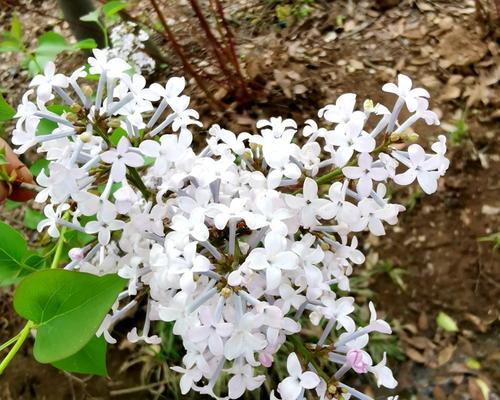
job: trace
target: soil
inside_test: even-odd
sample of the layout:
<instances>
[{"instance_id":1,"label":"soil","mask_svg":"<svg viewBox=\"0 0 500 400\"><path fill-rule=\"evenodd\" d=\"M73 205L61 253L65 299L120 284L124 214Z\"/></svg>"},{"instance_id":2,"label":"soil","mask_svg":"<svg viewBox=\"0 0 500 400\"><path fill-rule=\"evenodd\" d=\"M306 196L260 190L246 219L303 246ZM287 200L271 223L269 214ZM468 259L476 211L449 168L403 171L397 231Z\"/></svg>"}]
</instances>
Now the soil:
<instances>
[{"instance_id":1,"label":"soil","mask_svg":"<svg viewBox=\"0 0 500 400\"><path fill-rule=\"evenodd\" d=\"M378 239L367 235L363 245L371 267L379 261L388 261L405 271L402 288L386 274L372 274L365 284L375 294L370 298L391 321L407 360L391 364L400 383L398 390L401 399L485 399L486 387L492 400L500 397L499 341L500 253L491 242L478 240L500 230L500 182L499 87L498 14L492 1L402 1L314 1L311 15L303 19L290 17L286 28L278 27L268 3L239 0L227 5L231 21L237 24L238 52L242 55L245 72L261 88L251 108L242 109L235 104L227 104L226 112L215 112L207 107L203 94L193 89L194 108L201 110L201 119L219 122L233 131L252 130L255 118L281 115L302 121L315 115L317 109L331 102L342 92L357 92L360 99L387 100L380 95L380 86L403 71L431 91L433 107L444 123L438 128L416 127L424 142L444 131L450 133L465 111L466 132L463 138L450 146L451 168L441 181L438 193L429 197L400 190L394 193L396 200L408 207L396 227L388 228L388 235ZM30 346L25 346L0 380L0 399L118 399L159 398L145 390L123 395L111 391L147 384L138 365L122 373L120 368L138 353L135 348L114 347L109 356L110 378L76 377L32 361ZM23 2L15 7L31 40L52 26L69 36L66 25L45 15L57 15L55 2ZM0 79L8 101L15 105L27 85L28 78L12 56L0 55ZM3 291L1 302L0 343L16 333L22 324L12 311L9 292ZM446 332L435 323L439 311L448 314L458 324L458 332ZM62 70L70 71L80 60L66 55L57 61ZM0 211L1 217L19 226L19 215ZM11 8L0 12L0 24L8 26ZM147 6L141 4L136 11L138 17L150 15ZM166 49L174 74L180 66ZM175 16L186 14L185 6L177 5ZM171 399L166 390L160 398ZM361 275L368 270L361 269L353 273ZM193 50L204 46L192 43Z\"/></svg>"}]
</instances>

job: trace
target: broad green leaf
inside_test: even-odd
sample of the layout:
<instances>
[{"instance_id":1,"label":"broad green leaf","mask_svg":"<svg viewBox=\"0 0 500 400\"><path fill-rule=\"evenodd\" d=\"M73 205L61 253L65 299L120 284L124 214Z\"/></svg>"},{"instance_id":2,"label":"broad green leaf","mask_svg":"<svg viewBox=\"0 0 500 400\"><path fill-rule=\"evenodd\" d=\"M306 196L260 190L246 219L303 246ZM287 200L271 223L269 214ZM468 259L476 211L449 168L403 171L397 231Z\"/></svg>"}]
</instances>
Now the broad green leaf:
<instances>
[{"instance_id":1,"label":"broad green leaf","mask_svg":"<svg viewBox=\"0 0 500 400\"><path fill-rule=\"evenodd\" d=\"M436 318L436 321L439 327L448 332L456 332L459 330L457 325L456 323L450 316L443 312L439 312Z\"/></svg>"},{"instance_id":2,"label":"broad green leaf","mask_svg":"<svg viewBox=\"0 0 500 400\"><path fill-rule=\"evenodd\" d=\"M0 284L3 285L11 284L16 279L23 268L29 270L32 269L24 265L22 261L27 251L27 245L26 241L21 234L6 223L0 222Z\"/></svg>"},{"instance_id":3,"label":"broad green leaf","mask_svg":"<svg viewBox=\"0 0 500 400\"><path fill-rule=\"evenodd\" d=\"M1 93L0 96L0 121L6 121L12 119L16 112L15 111L5 100L2 95Z\"/></svg>"},{"instance_id":4,"label":"broad green leaf","mask_svg":"<svg viewBox=\"0 0 500 400\"><path fill-rule=\"evenodd\" d=\"M97 47L97 44L94 39L90 38L86 39L79 41L73 45L74 49L93 49Z\"/></svg>"},{"instance_id":5,"label":"broad green leaf","mask_svg":"<svg viewBox=\"0 0 500 400\"><path fill-rule=\"evenodd\" d=\"M37 332L34 348L34 358L41 363L52 363L69 357L79 351L92 339L104 318L124 286L126 281L117 275L106 275L101 277L81 272L53 269L49 269L32 273L19 284L14 296L14 308L19 315L34 322L37 326Z\"/></svg>"},{"instance_id":6,"label":"broad green leaf","mask_svg":"<svg viewBox=\"0 0 500 400\"><path fill-rule=\"evenodd\" d=\"M48 174L48 169L49 161L45 159L38 159L29 168L32 175L36 177L39 175L42 170L44 171L47 176Z\"/></svg>"},{"instance_id":7,"label":"broad green leaf","mask_svg":"<svg viewBox=\"0 0 500 400\"><path fill-rule=\"evenodd\" d=\"M110 17L118 12L123 9L127 7L127 4L120 1L112 1L108 2L102 6L102 9L104 13L107 17Z\"/></svg>"},{"instance_id":8,"label":"broad green leaf","mask_svg":"<svg viewBox=\"0 0 500 400\"><path fill-rule=\"evenodd\" d=\"M108 375L106 365L106 342L103 336L97 338L95 335L81 350L69 357L53 363L51 364L56 368L64 370L68 372L106 376Z\"/></svg>"},{"instance_id":9,"label":"broad green leaf","mask_svg":"<svg viewBox=\"0 0 500 400\"><path fill-rule=\"evenodd\" d=\"M24 259L23 260L24 264L39 270L45 268L47 259L36 253L34 251L30 251L30 252L26 254Z\"/></svg>"},{"instance_id":10,"label":"broad green leaf","mask_svg":"<svg viewBox=\"0 0 500 400\"><path fill-rule=\"evenodd\" d=\"M37 60L40 65L44 67L46 63L55 59L58 54L66 50L71 50L72 48L66 42L63 36L52 31L45 33L38 38L38 45L35 51Z\"/></svg>"},{"instance_id":11,"label":"broad green leaf","mask_svg":"<svg viewBox=\"0 0 500 400\"><path fill-rule=\"evenodd\" d=\"M101 10L102 9L98 8L93 11L81 17L80 18L81 21L90 22L99 22L99 18Z\"/></svg>"},{"instance_id":12,"label":"broad green leaf","mask_svg":"<svg viewBox=\"0 0 500 400\"><path fill-rule=\"evenodd\" d=\"M32 208L27 208L24 215L23 224L28 228L34 230L36 230L39 222L44 219L45 219L44 215L40 212L36 210L30 209Z\"/></svg>"},{"instance_id":13,"label":"broad green leaf","mask_svg":"<svg viewBox=\"0 0 500 400\"><path fill-rule=\"evenodd\" d=\"M0 43L0 52L19 52L23 51L24 47L22 35L22 28L19 19L15 13L12 18L11 27L9 32L3 32L2 37Z\"/></svg>"}]
</instances>

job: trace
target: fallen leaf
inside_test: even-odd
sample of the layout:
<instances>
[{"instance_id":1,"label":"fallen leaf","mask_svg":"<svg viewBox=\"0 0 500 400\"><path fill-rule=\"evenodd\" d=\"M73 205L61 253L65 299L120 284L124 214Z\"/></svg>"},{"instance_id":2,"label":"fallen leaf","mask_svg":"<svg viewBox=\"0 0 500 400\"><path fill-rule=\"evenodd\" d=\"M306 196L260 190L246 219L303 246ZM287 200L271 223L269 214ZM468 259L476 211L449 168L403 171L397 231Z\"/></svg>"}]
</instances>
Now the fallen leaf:
<instances>
[{"instance_id":1,"label":"fallen leaf","mask_svg":"<svg viewBox=\"0 0 500 400\"><path fill-rule=\"evenodd\" d=\"M437 314L436 321L437 325L447 332L456 332L458 331L458 327L456 323L450 316L445 313L441 311Z\"/></svg>"},{"instance_id":2,"label":"fallen leaf","mask_svg":"<svg viewBox=\"0 0 500 400\"><path fill-rule=\"evenodd\" d=\"M440 95L439 100L443 101L447 101L455 99L459 97L461 93L461 89L459 88L460 87L447 85L443 90Z\"/></svg>"},{"instance_id":3,"label":"fallen leaf","mask_svg":"<svg viewBox=\"0 0 500 400\"><path fill-rule=\"evenodd\" d=\"M412 348L408 348L405 350L405 354L412 360L418 363L424 364L426 361L425 357L421 353L416 350Z\"/></svg>"},{"instance_id":4,"label":"fallen leaf","mask_svg":"<svg viewBox=\"0 0 500 400\"><path fill-rule=\"evenodd\" d=\"M437 362L438 366L441 366L447 363L451 358L456 348L456 347L452 345L448 345L438 353Z\"/></svg>"}]
</instances>

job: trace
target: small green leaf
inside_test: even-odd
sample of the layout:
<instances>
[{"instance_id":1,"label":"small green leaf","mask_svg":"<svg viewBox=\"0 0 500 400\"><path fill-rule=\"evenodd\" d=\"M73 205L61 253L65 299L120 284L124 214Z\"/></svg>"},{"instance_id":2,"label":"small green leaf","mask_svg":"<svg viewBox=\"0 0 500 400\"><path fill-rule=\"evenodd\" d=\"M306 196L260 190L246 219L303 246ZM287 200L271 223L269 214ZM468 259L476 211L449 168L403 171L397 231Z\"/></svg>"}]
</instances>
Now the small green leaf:
<instances>
[{"instance_id":1,"label":"small green leaf","mask_svg":"<svg viewBox=\"0 0 500 400\"><path fill-rule=\"evenodd\" d=\"M476 370L480 370L481 369L481 365L480 362L473 358L467 358L465 362L466 366L470 369Z\"/></svg>"},{"instance_id":2,"label":"small green leaf","mask_svg":"<svg viewBox=\"0 0 500 400\"><path fill-rule=\"evenodd\" d=\"M36 230L39 222L44 219L45 219L44 215L40 212L36 210L30 209L32 208L27 208L24 215L23 224L28 228L34 230Z\"/></svg>"},{"instance_id":3,"label":"small green leaf","mask_svg":"<svg viewBox=\"0 0 500 400\"><path fill-rule=\"evenodd\" d=\"M5 100L2 95L1 93L0 96L0 121L6 121L12 119L16 112L15 111Z\"/></svg>"},{"instance_id":4,"label":"small green leaf","mask_svg":"<svg viewBox=\"0 0 500 400\"><path fill-rule=\"evenodd\" d=\"M56 368L64 370L68 372L106 376L108 375L106 365L106 342L103 336L97 338L95 335L81 350L69 357L53 363L51 364Z\"/></svg>"},{"instance_id":5,"label":"small green leaf","mask_svg":"<svg viewBox=\"0 0 500 400\"><path fill-rule=\"evenodd\" d=\"M22 206L22 204L21 202L17 202L9 199L8 198L4 204L4 208L6 211L10 211L17 208Z\"/></svg>"},{"instance_id":6,"label":"small green leaf","mask_svg":"<svg viewBox=\"0 0 500 400\"><path fill-rule=\"evenodd\" d=\"M21 234L6 223L0 222L0 284L2 285L11 284L18 276L24 265L22 261L27 251L27 245L26 241Z\"/></svg>"},{"instance_id":7,"label":"small green leaf","mask_svg":"<svg viewBox=\"0 0 500 400\"><path fill-rule=\"evenodd\" d=\"M23 37L22 36L22 26L19 19L16 14L13 14L11 25L10 34L16 39L20 41L22 41Z\"/></svg>"},{"instance_id":8,"label":"small green leaf","mask_svg":"<svg viewBox=\"0 0 500 400\"><path fill-rule=\"evenodd\" d=\"M448 315L445 313L441 311L442 312L439 312L436 318L436 321L439 327L440 327L447 332L456 332L459 330L457 325L455 321Z\"/></svg>"},{"instance_id":9,"label":"small green leaf","mask_svg":"<svg viewBox=\"0 0 500 400\"><path fill-rule=\"evenodd\" d=\"M39 122L37 126L36 133L37 136L42 135L46 135L52 133L53 130L57 128L57 123L46 119L42 118Z\"/></svg>"},{"instance_id":10,"label":"small green leaf","mask_svg":"<svg viewBox=\"0 0 500 400\"><path fill-rule=\"evenodd\" d=\"M73 45L74 49L78 50L81 49L93 49L97 47L97 44L95 40L91 38L87 38L89 39L86 39L79 41Z\"/></svg>"},{"instance_id":11,"label":"small green leaf","mask_svg":"<svg viewBox=\"0 0 500 400\"><path fill-rule=\"evenodd\" d=\"M46 63L55 59L58 54L66 50L71 50L72 48L66 42L63 36L52 31L45 33L38 38L38 45L35 51L37 60L40 65L44 67Z\"/></svg>"},{"instance_id":12,"label":"small green leaf","mask_svg":"<svg viewBox=\"0 0 500 400\"><path fill-rule=\"evenodd\" d=\"M48 169L49 161L45 159L41 158L43 159L39 159L32 164L29 169L30 169L31 174L36 177L39 175L42 170L44 171L47 176L48 174Z\"/></svg>"},{"instance_id":13,"label":"small green leaf","mask_svg":"<svg viewBox=\"0 0 500 400\"><path fill-rule=\"evenodd\" d=\"M99 19L101 8L98 8L93 11L81 17L80 18L81 21L88 22L100 22Z\"/></svg>"},{"instance_id":14,"label":"small green leaf","mask_svg":"<svg viewBox=\"0 0 500 400\"><path fill-rule=\"evenodd\" d=\"M116 146L122 137L126 137L128 136L126 131L122 128L116 128L113 132L110 137L110 142L115 146Z\"/></svg>"},{"instance_id":15,"label":"small green leaf","mask_svg":"<svg viewBox=\"0 0 500 400\"><path fill-rule=\"evenodd\" d=\"M19 284L14 296L14 307L17 313L23 317L34 322L37 326L37 332L34 348L34 358L41 363L52 363L69 357L78 352L92 339L104 318L124 286L126 281L117 275L110 275L98 276L81 272L53 269L49 269L32 273Z\"/></svg>"},{"instance_id":16,"label":"small green leaf","mask_svg":"<svg viewBox=\"0 0 500 400\"><path fill-rule=\"evenodd\" d=\"M123 9L127 7L127 4L120 1L110 1L108 2L102 6L102 9L104 13L107 17L110 17Z\"/></svg>"}]
</instances>

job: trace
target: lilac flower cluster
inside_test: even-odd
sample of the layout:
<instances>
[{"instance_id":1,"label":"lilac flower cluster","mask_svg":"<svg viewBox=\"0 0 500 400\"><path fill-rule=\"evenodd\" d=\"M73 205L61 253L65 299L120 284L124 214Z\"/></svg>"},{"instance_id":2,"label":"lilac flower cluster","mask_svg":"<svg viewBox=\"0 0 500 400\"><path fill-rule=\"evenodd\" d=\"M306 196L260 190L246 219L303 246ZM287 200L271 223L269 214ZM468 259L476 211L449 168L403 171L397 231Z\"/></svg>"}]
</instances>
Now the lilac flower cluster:
<instances>
[{"instance_id":1,"label":"lilac flower cluster","mask_svg":"<svg viewBox=\"0 0 500 400\"><path fill-rule=\"evenodd\" d=\"M234 133L217 125L210 127L204 149L195 153L193 131L202 126L195 110L189 108L189 97L182 94L186 80L174 76L164 86L156 83L149 86L140 74L127 74L131 67L120 58L109 59L105 53L95 49L88 71L81 67L68 77L57 73L49 62L43 75L35 76L16 113L17 121L12 140L21 154L33 146L49 160L48 173L41 173L36 181L42 188L35 201L47 203L39 231L47 227L50 236L58 237L61 225L96 236L85 248L71 249L68 268L96 274L117 273L130 282L97 332L113 344L112 326L140 301L147 297L146 319L142 330L133 329L128 336L129 341L159 344L159 337L150 333L151 321L159 320L173 323L173 334L181 336L186 352L182 365L171 368L182 375L180 382L182 394L192 390L221 399L234 399L261 386L266 377L258 373L271 366L281 346L307 324L324 326L320 339L288 355L287 366L289 376L277 385L277 395L284 400L302 399L306 390L315 390L319 399L348 398L370 399L365 395L341 382L346 372L374 374L378 385L393 388L397 384L384 358L376 365L365 349L372 332L391 334L390 325L378 318L372 302L370 323L358 327L352 318L354 297L339 297L334 288L348 291L353 266L365 262L354 233L368 231L375 235L385 234L384 224L394 225L404 207L390 202L386 192L391 181L404 186L416 180L425 193L433 193L447 168L445 136L440 136L428 155L419 144L409 144L418 137L409 127L418 120L438 125L438 117L428 109L428 93L423 89L412 89L411 79L400 74L397 84L385 84L383 90L397 95L393 110L367 100L359 111L354 93L341 95L335 103L318 111L324 127L309 119L301 130L292 119L273 118L257 122L258 133ZM314 357L324 357L335 373L330 377L317 367ZM45 119L58 125L50 134L39 134L36 127ZM215 393L215 385L223 374L228 382L226 393ZM397 117L405 105L410 116L400 123ZM63 113L55 113L54 103L65 104ZM98 77L98 81L86 79L88 73Z\"/></svg>"}]
</instances>

